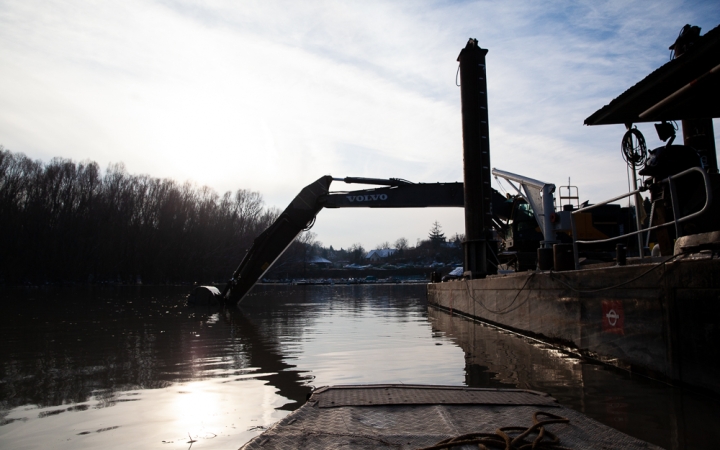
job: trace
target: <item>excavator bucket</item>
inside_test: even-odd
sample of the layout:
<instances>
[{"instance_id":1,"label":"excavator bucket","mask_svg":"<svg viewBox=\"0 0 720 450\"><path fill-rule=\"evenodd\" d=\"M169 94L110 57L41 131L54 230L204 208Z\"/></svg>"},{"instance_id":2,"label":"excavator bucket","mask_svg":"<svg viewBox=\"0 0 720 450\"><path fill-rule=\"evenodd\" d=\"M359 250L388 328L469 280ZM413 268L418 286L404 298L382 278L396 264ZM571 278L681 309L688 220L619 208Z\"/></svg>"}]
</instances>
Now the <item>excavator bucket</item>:
<instances>
[{"instance_id":1,"label":"excavator bucket","mask_svg":"<svg viewBox=\"0 0 720 450\"><path fill-rule=\"evenodd\" d=\"M226 304L238 304L264 274L287 248L301 231L307 228L313 221L318 212L323 208L318 199L327 195L332 181L332 176L324 176L304 188L281 214L276 221L255 239L253 244L234 273L221 295Z\"/></svg>"}]
</instances>

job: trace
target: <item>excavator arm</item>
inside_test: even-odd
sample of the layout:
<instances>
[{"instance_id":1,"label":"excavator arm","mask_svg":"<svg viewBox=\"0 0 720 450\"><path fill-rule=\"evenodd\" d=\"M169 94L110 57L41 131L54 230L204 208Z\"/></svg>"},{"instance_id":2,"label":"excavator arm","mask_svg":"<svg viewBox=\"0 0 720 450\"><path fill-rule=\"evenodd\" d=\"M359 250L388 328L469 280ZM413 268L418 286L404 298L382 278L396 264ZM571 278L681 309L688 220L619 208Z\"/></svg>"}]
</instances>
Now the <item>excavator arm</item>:
<instances>
[{"instance_id":1,"label":"excavator arm","mask_svg":"<svg viewBox=\"0 0 720 450\"><path fill-rule=\"evenodd\" d=\"M394 179L385 180L381 179L357 178L348 177L340 180L349 183L355 183L381 185L386 185L387 187L345 192L335 192L329 193L319 199L324 208L354 208L359 207L382 208L450 207L464 207L463 183L412 183L404 180Z\"/></svg>"},{"instance_id":2,"label":"excavator arm","mask_svg":"<svg viewBox=\"0 0 720 450\"><path fill-rule=\"evenodd\" d=\"M220 297L227 303L238 303L293 241L298 234L311 225L317 214L322 208L318 199L327 195L332 178L331 176L324 176L303 189L280 215L277 220L256 238L222 293Z\"/></svg>"},{"instance_id":3,"label":"excavator arm","mask_svg":"<svg viewBox=\"0 0 720 450\"><path fill-rule=\"evenodd\" d=\"M464 207L463 183L413 183L400 179L380 179L349 177L345 178L335 178L324 176L304 188L281 214L275 222L256 238L220 296L226 304L238 304L255 284L288 247L300 232L309 228L322 208L346 208L361 207L384 208L451 207ZM330 185L333 180L362 184L379 185L385 187L353 191L329 192ZM493 191L493 204L500 215L504 217L505 197Z\"/></svg>"}]
</instances>

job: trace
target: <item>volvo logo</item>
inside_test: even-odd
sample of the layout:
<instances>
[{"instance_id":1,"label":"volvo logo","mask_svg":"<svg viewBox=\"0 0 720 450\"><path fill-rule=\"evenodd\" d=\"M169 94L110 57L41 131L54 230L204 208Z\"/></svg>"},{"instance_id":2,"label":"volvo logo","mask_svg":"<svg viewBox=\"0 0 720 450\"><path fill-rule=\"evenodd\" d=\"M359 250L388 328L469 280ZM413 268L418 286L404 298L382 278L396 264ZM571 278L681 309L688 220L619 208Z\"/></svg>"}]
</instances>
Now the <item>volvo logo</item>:
<instances>
[{"instance_id":1,"label":"volvo logo","mask_svg":"<svg viewBox=\"0 0 720 450\"><path fill-rule=\"evenodd\" d=\"M357 202L378 201L376 200L384 201L388 199L388 196L385 194L370 194L366 195L349 195L345 197L351 202Z\"/></svg>"}]
</instances>

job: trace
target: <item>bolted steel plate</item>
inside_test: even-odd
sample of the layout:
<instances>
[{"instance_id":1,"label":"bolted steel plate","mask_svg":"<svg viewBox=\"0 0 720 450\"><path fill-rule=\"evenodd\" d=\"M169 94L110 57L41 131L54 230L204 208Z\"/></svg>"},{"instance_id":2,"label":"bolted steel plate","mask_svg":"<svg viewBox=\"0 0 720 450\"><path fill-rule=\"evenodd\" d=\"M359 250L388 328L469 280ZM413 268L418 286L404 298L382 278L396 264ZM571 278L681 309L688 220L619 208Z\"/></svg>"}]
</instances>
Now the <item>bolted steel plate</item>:
<instances>
[{"instance_id":1,"label":"bolted steel plate","mask_svg":"<svg viewBox=\"0 0 720 450\"><path fill-rule=\"evenodd\" d=\"M318 388L312 395L309 402L317 402L317 407L324 408L346 406L416 405L444 404L449 405L552 405L556 403L555 399L544 393L527 390L470 388L458 386L386 385L363 386L359 385L350 385Z\"/></svg>"}]
</instances>

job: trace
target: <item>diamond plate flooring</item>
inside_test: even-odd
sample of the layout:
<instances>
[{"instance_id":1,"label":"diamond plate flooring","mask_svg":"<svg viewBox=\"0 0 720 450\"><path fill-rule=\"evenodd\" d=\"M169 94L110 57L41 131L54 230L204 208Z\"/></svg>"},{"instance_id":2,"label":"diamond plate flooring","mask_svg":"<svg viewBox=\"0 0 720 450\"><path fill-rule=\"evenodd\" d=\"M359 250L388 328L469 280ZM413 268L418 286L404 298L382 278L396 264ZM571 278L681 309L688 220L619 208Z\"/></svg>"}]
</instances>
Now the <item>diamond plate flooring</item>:
<instances>
[{"instance_id":1,"label":"diamond plate flooring","mask_svg":"<svg viewBox=\"0 0 720 450\"><path fill-rule=\"evenodd\" d=\"M512 389L505 390L423 386L391 385L369 386L341 386L317 389L306 404L242 447L243 450L292 449L415 449L431 446L442 440L463 434L481 432L494 433L497 428L511 426L529 427L533 424L532 417L535 412L543 411L569 418L569 424L546 424L545 428L558 436L562 447L581 449L660 449L658 447L631 437L591 419L576 411L558 405L552 397L542 393Z\"/></svg>"}]
</instances>

